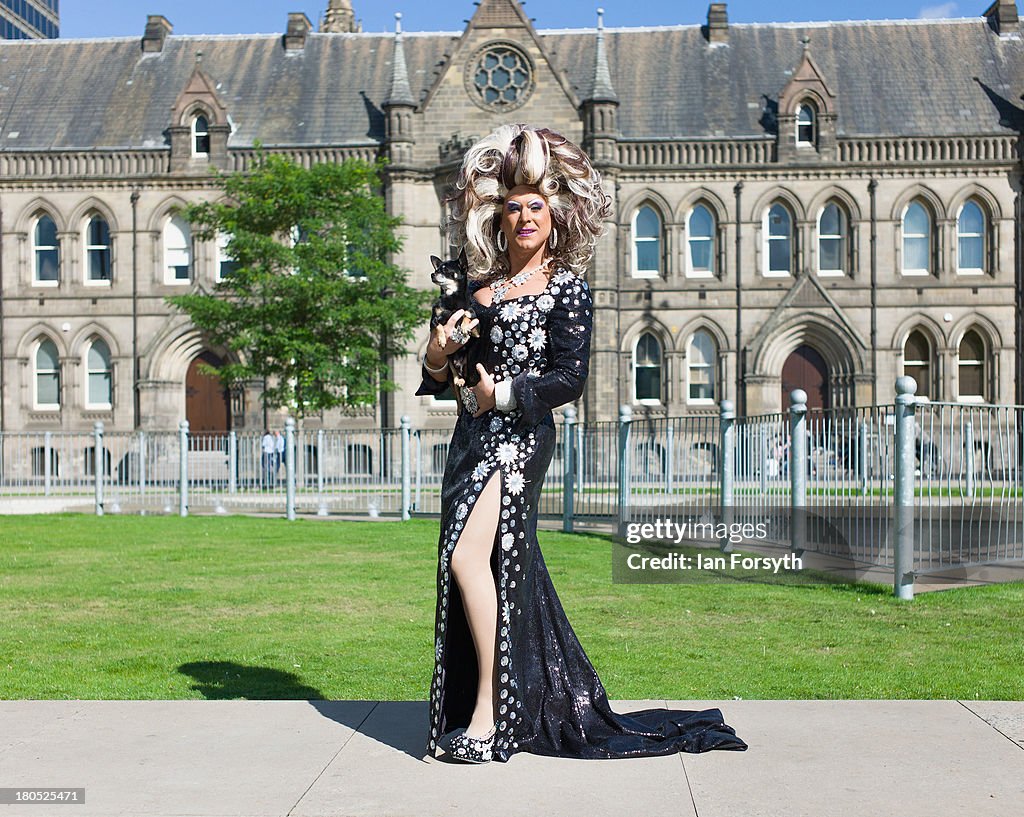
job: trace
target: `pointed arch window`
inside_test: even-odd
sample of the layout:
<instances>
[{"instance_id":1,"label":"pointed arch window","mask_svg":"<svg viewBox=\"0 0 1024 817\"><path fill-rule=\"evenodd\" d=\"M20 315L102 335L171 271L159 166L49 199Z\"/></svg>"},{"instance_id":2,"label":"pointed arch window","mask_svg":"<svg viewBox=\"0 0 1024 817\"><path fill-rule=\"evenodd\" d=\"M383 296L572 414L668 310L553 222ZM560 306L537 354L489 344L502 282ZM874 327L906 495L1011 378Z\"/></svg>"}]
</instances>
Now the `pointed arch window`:
<instances>
[{"instance_id":1,"label":"pointed arch window","mask_svg":"<svg viewBox=\"0 0 1024 817\"><path fill-rule=\"evenodd\" d=\"M691 338L687 352L687 389L688 401L692 403L712 403L716 400L715 391L717 356L717 346L711 334L705 330L698 330Z\"/></svg>"},{"instance_id":2,"label":"pointed arch window","mask_svg":"<svg viewBox=\"0 0 1024 817\"><path fill-rule=\"evenodd\" d=\"M932 220L930 212L924 203L919 200L914 200L905 209L902 221L903 244L902 249L902 273L908 275L926 275L932 272Z\"/></svg>"},{"instance_id":3,"label":"pointed arch window","mask_svg":"<svg viewBox=\"0 0 1024 817\"><path fill-rule=\"evenodd\" d=\"M290 267L288 272L293 275L297 274L299 270L298 262L301 254L300 245L309 243L309 234L307 229L303 226L295 223L290 229L288 237L290 247L293 251L293 260L297 263Z\"/></svg>"},{"instance_id":4,"label":"pointed arch window","mask_svg":"<svg viewBox=\"0 0 1024 817\"><path fill-rule=\"evenodd\" d=\"M163 232L165 276L165 283L187 283L190 279L192 259L191 238L191 233L189 225L179 214L175 214L166 220Z\"/></svg>"},{"instance_id":5,"label":"pointed arch window","mask_svg":"<svg viewBox=\"0 0 1024 817\"><path fill-rule=\"evenodd\" d=\"M45 338L39 342L35 355L34 388L34 408L44 410L55 410L60 409L60 364L57 348L52 340Z\"/></svg>"},{"instance_id":6,"label":"pointed arch window","mask_svg":"<svg viewBox=\"0 0 1024 817\"><path fill-rule=\"evenodd\" d=\"M824 207L819 215L818 224L818 272L822 275L841 275L849 272L849 221L846 211L839 203L831 201Z\"/></svg>"},{"instance_id":7,"label":"pointed arch window","mask_svg":"<svg viewBox=\"0 0 1024 817\"><path fill-rule=\"evenodd\" d=\"M817 138L817 112L815 106L809 102L803 102L797 107L796 118L796 141L798 146L815 146Z\"/></svg>"},{"instance_id":8,"label":"pointed arch window","mask_svg":"<svg viewBox=\"0 0 1024 817\"><path fill-rule=\"evenodd\" d=\"M346 244L346 256L347 262L344 271L345 275L354 280L366 280L368 276L365 270L369 264L373 264L373 259L367 255L367 248L365 245L361 247L354 243L350 242Z\"/></svg>"},{"instance_id":9,"label":"pointed arch window","mask_svg":"<svg viewBox=\"0 0 1024 817\"><path fill-rule=\"evenodd\" d=\"M87 398L86 403L86 408L110 408L112 404L112 376L111 355L109 347L102 339L97 338L93 340L88 349L86 375L87 380L86 389Z\"/></svg>"},{"instance_id":10,"label":"pointed arch window","mask_svg":"<svg viewBox=\"0 0 1024 817\"><path fill-rule=\"evenodd\" d=\"M964 335L958 347L958 398L963 401L974 402L984 402L986 398L986 359L984 342L976 330L969 330Z\"/></svg>"},{"instance_id":11,"label":"pointed arch window","mask_svg":"<svg viewBox=\"0 0 1024 817\"><path fill-rule=\"evenodd\" d=\"M789 209L782 202L776 202L766 212L763 226L764 242L764 276L784 276L792 274L794 266L794 247L793 218Z\"/></svg>"},{"instance_id":12,"label":"pointed arch window","mask_svg":"<svg viewBox=\"0 0 1024 817\"><path fill-rule=\"evenodd\" d=\"M209 155L210 147L209 120L205 115L199 114L192 118L192 134L193 156L205 157Z\"/></svg>"},{"instance_id":13,"label":"pointed arch window","mask_svg":"<svg viewBox=\"0 0 1024 817\"><path fill-rule=\"evenodd\" d=\"M933 358L931 345L925 333L920 330L914 330L909 335L904 346L903 363L903 373L908 376L913 377L917 384L916 394L923 397L934 399L932 387Z\"/></svg>"},{"instance_id":14,"label":"pointed arch window","mask_svg":"<svg viewBox=\"0 0 1024 817\"><path fill-rule=\"evenodd\" d=\"M43 213L36 220L33 231L34 281L35 285L50 286L56 286L59 281L60 264L59 249L56 224L50 215Z\"/></svg>"},{"instance_id":15,"label":"pointed arch window","mask_svg":"<svg viewBox=\"0 0 1024 817\"><path fill-rule=\"evenodd\" d=\"M231 237L227 233L219 232L217 236L217 258L216 281L220 282L230 277L237 269L239 265L228 253L228 245Z\"/></svg>"},{"instance_id":16,"label":"pointed arch window","mask_svg":"<svg viewBox=\"0 0 1024 817\"><path fill-rule=\"evenodd\" d=\"M86 222L85 233L85 251L86 283L109 283L112 278L111 251L111 241L109 224L102 216L94 215Z\"/></svg>"},{"instance_id":17,"label":"pointed arch window","mask_svg":"<svg viewBox=\"0 0 1024 817\"><path fill-rule=\"evenodd\" d=\"M634 401L640 403L656 404L661 402L662 362L663 358L661 344L653 333L645 332L640 335L634 348L633 364L634 376Z\"/></svg>"},{"instance_id":18,"label":"pointed arch window","mask_svg":"<svg viewBox=\"0 0 1024 817\"><path fill-rule=\"evenodd\" d=\"M661 244L662 226L661 219L655 209L649 205L643 205L635 212L633 220L633 276L638 277L654 277L661 274Z\"/></svg>"},{"instance_id":19,"label":"pointed arch window","mask_svg":"<svg viewBox=\"0 0 1024 817\"><path fill-rule=\"evenodd\" d=\"M703 204L697 204L691 211L687 220L687 275L693 277L712 277L715 273L715 253L716 221L711 209Z\"/></svg>"},{"instance_id":20,"label":"pointed arch window","mask_svg":"<svg viewBox=\"0 0 1024 817\"><path fill-rule=\"evenodd\" d=\"M987 235L985 214L979 203L972 199L965 202L960 209L957 220L957 273L962 274L983 274L986 270L986 253Z\"/></svg>"}]
</instances>

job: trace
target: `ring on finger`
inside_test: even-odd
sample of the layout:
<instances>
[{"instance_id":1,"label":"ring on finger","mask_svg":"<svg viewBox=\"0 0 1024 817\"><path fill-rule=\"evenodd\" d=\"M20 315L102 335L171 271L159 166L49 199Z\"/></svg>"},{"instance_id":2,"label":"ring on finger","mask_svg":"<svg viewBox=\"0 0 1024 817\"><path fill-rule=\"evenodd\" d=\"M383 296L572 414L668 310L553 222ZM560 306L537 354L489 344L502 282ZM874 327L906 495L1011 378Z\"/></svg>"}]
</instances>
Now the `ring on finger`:
<instances>
[{"instance_id":1,"label":"ring on finger","mask_svg":"<svg viewBox=\"0 0 1024 817\"><path fill-rule=\"evenodd\" d=\"M466 408L471 414L475 414L479 408L478 400L474 392L470 388L463 386L461 389L461 395L463 403Z\"/></svg>"}]
</instances>

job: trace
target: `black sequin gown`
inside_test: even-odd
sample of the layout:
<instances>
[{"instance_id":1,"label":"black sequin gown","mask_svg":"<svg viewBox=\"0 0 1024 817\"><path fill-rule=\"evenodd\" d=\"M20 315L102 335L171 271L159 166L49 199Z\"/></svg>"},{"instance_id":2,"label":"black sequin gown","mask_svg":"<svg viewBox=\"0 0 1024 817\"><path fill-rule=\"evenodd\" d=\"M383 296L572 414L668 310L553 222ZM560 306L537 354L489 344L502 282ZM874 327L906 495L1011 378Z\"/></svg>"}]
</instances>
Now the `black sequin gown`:
<instances>
[{"instance_id":1,"label":"black sequin gown","mask_svg":"<svg viewBox=\"0 0 1024 817\"><path fill-rule=\"evenodd\" d=\"M459 591L450 569L451 555L473 506L494 470L499 472L502 511L490 560L498 595L497 645L499 714L493 749L494 760L506 761L516 752L579 758L610 758L747 748L715 708L699 712L651 708L622 715L611 710L601 682L568 621L550 579L537 541L536 528L541 486L554 451L556 435L552 409L580 398L588 374L593 306L588 284L569 271L556 271L543 293L510 298L478 310L480 334L478 353L485 368L498 381L511 378L517 408L507 414L493 409L476 418L462 410L454 428L442 484L434 658L427 751L435 757L441 737L469 723L476 698L477 659ZM418 395L437 394L446 388L423 370Z\"/></svg>"}]
</instances>

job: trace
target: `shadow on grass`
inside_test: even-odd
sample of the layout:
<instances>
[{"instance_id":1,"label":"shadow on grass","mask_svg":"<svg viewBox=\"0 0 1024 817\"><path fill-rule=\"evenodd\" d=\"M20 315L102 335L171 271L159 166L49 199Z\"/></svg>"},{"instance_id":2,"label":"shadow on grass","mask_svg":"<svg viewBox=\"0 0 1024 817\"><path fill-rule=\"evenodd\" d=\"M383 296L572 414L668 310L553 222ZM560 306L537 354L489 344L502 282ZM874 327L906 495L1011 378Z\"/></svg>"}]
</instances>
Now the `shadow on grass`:
<instances>
[{"instance_id":1,"label":"shadow on grass","mask_svg":"<svg viewBox=\"0 0 1024 817\"><path fill-rule=\"evenodd\" d=\"M317 688L301 683L295 674L273 668L248 666L229 661L204 661L183 664L178 667L178 671L196 680L190 687L210 700L229 699L272 700L299 700L322 699L323 695Z\"/></svg>"},{"instance_id":2,"label":"shadow on grass","mask_svg":"<svg viewBox=\"0 0 1024 817\"><path fill-rule=\"evenodd\" d=\"M421 761L426 753L426 735L429 727L427 703L418 701L326 701L321 691L300 681L296 674L268 667L248 666L229 661L202 661L182 664L176 669L196 680L190 687L210 700L238 699L257 700L305 700L323 716Z\"/></svg>"}]
</instances>

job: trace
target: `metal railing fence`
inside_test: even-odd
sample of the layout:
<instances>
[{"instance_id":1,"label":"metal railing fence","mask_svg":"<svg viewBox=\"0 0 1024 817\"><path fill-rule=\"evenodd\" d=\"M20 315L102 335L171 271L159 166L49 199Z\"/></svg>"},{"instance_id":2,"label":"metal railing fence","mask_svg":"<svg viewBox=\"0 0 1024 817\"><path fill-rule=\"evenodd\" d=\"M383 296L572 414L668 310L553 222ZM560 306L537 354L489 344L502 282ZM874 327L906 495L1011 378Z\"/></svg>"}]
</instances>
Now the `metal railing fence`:
<instances>
[{"instance_id":1,"label":"metal railing fence","mask_svg":"<svg viewBox=\"0 0 1024 817\"><path fill-rule=\"evenodd\" d=\"M571 532L575 521L650 522L669 514L741 524L770 519L768 541L789 546L796 553L812 551L893 568L896 593L910 597L915 572L1024 558L1024 487L1020 470L1024 445L1024 406L932 402L914 397L915 381L899 377L893 405L808 411L804 392L793 391L789 412L736 418L730 401L722 401L719 413L669 418L636 417L623 405L618 421L580 423L570 406L557 425L556 448L543 485L539 514L563 519L563 529ZM78 508L104 513L248 513L409 515L438 512L451 429L414 429L405 416L398 429L299 429L288 419L282 446L259 432L191 433L185 420L173 431L105 432L100 422L89 432L17 432L0 435L0 503L29 512Z\"/></svg>"}]
</instances>

